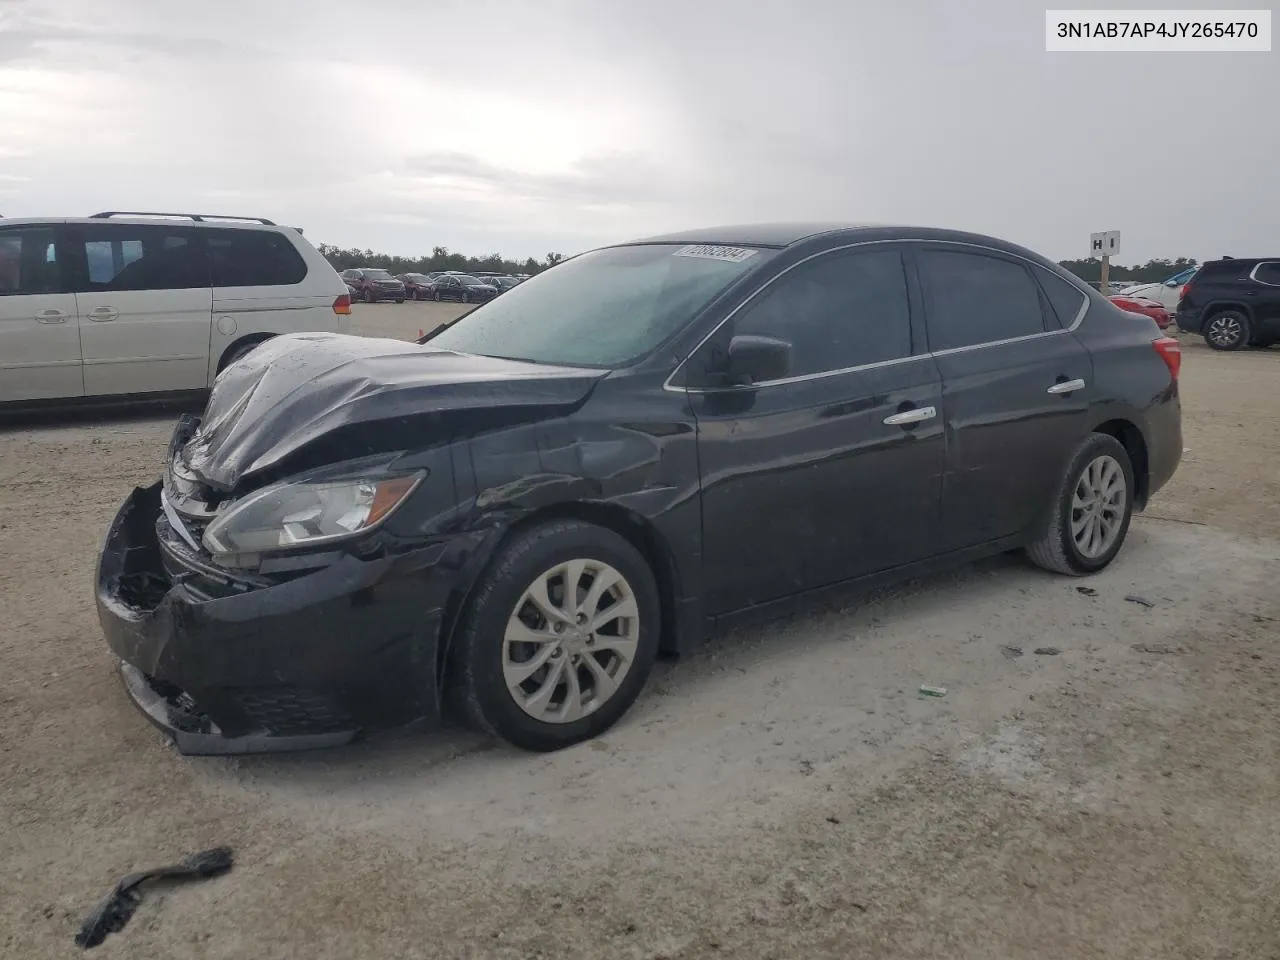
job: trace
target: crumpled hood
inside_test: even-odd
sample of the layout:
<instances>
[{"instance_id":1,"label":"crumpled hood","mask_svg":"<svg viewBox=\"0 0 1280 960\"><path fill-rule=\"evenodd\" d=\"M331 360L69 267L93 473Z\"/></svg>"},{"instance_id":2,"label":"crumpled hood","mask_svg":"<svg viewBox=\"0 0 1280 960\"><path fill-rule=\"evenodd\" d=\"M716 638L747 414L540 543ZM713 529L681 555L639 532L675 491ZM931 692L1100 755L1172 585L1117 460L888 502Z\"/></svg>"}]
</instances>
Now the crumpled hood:
<instances>
[{"instance_id":1,"label":"crumpled hood","mask_svg":"<svg viewBox=\"0 0 1280 960\"><path fill-rule=\"evenodd\" d=\"M422 447L456 433L483 427L487 410L494 423L510 422L512 412L544 417L580 404L604 371L542 365L453 353L410 342L335 334L309 333L274 337L218 376L198 430L178 453L187 471L214 488L230 491L246 476L267 470L326 440L347 448L337 455L342 460L394 447Z\"/></svg>"}]
</instances>

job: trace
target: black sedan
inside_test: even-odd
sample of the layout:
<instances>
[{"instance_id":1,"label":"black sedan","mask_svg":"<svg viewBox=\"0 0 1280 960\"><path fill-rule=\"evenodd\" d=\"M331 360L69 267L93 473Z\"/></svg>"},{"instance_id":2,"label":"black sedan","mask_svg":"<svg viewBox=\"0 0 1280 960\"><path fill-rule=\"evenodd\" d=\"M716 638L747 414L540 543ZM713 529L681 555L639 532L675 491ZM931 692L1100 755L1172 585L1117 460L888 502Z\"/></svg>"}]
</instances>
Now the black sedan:
<instances>
[{"instance_id":1,"label":"black sedan","mask_svg":"<svg viewBox=\"0 0 1280 960\"><path fill-rule=\"evenodd\" d=\"M599 249L565 261L415 343L311 333L271 339L218 378L203 415L178 424L161 481L129 495L109 529L96 574L99 618L134 701L188 753L244 752L341 744L363 732L438 717L447 702L469 723L531 750L551 750L598 735L619 720L642 691L658 651L689 651L716 629L832 588L878 584L1015 548L1056 573L1083 577L1106 568L1122 548L1131 519L1173 476L1182 451L1177 348L1146 316L1123 312L1049 260L998 239L944 230L780 225L706 230Z\"/></svg>"},{"instance_id":2,"label":"black sedan","mask_svg":"<svg viewBox=\"0 0 1280 960\"><path fill-rule=\"evenodd\" d=\"M439 301L455 301L465 303L478 303L493 299L499 292L498 288L493 284L465 274L443 274L432 279L429 294L430 298Z\"/></svg>"}]
</instances>

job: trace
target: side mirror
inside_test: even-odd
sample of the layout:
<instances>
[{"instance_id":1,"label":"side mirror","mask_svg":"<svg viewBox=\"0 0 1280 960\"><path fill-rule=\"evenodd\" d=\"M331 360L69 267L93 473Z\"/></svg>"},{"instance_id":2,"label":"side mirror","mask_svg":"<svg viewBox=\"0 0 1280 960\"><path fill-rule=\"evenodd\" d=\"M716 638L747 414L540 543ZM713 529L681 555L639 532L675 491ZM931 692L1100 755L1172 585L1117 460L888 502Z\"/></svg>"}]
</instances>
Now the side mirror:
<instances>
[{"instance_id":1,"label":"side mirror","mask_svg":"<svg viewBox=\"0 0 1280 960\"><path fill-rule=\"evenodd\" d=\"M737 385L747 385L786 378L791 369L792 345L788 342L774 338L751 335L739 335L732 338L728 346L727 359L727 372L730 383Z\"/></svg>"}]
</instances>

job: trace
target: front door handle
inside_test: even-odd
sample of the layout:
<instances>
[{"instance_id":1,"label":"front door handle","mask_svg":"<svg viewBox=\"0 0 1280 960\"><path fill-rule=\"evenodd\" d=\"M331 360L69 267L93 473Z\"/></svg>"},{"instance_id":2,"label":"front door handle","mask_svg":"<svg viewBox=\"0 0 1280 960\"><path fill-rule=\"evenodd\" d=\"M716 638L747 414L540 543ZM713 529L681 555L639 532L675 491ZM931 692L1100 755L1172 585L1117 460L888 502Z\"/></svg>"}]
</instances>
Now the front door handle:
<instances>
[{"instance_id":1,"label":"front door handle","mask_svg":"<svg viewBox=\"0 0 1280 960\"><path fill-rule=\"evenodd\" d=\"M1085 381L1082 379L1074 379L1056 383L1047 389L1047 393L1055 395L1069 394L1080 390L1085 387Z\"/></svg>"},{"instance_id":2,"label":"front door handle","mask_svg":"<svg viewBox=\"0 0 1280 960\"><path fill-rule=\"evenodd\" d=\"M45 310L36 315L37 322L45 324L53 324L64 323L68 318L67 314L57 310Z\"/></svg>"},{"instance_id":3,"label":"front door handle","mask_svg":"<svg viewBox=\"0 0 1280 960\"><path fill-rule=\"evenodd\" d=\"M103 322L115 320L119 315L117 310L108 306L100 306L95 308L88 314L88 318L94 322Z\"/></svg>"},{"instance_id":4,"label":"front door handle","mask_svg":"<svg viewBox=\"0 0 1280 960\"><path fill-rule=\"evenodd\" d=\"M908 410L886 417L882 422L887 425L906 425L918 423L936 417L936 409L932 405Z\"/></svg>"}]
</instances>

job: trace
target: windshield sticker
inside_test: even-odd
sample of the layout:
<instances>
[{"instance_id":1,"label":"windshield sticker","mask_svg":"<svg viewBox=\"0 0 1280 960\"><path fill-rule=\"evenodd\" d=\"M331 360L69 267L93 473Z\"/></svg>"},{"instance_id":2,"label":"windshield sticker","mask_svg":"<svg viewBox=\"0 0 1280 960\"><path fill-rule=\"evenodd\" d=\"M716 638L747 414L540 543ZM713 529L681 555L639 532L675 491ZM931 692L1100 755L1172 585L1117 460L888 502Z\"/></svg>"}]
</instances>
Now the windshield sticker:
<instances>
[{"instance_id":1,"label":"windshield sticker","mask_svg":"<svg viewBox=\"0 0 1280 960\"><path fill-rule=\"evenodd\" d=\"M721 260L736 263L744 261L757 253L756 249L716 245L695 244L685 246L674 252L673 256Z\"/></svg>"}]
</instances>

